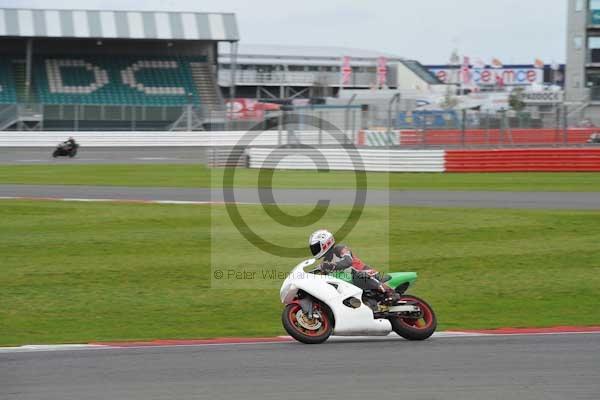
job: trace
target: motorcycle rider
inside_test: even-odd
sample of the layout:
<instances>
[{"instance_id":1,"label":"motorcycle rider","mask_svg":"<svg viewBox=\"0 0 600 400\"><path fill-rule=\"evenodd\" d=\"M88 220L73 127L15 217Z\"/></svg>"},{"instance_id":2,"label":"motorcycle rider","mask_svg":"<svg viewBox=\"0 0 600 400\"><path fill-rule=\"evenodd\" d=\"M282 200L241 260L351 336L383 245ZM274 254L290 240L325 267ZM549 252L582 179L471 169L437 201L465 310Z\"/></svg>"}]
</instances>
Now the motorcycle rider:
<instances>
[{"instance_id":1,"label":"motorcycle rider","mask_svg":"<svg viewBox=\"0 0 600 400\"><path fill-rule=\"evenodd\" d=\"M349 248L342 244L335 245L335 239L332 233L326 230L319 230L310 235L309 242L309 247L312 254L316 259L324 259L319 268L326 273L336 271L349 270L352 275L353 284L358 287L364 290L377 290L385 295L385 303L389 304L393 304L399 300L400 296L390 287L382 281L383 279L380 273L362 262L358 257L354 256Z\"/></svg>"},{"instance_id":2,"label":"motorcycle rider","mask_svg":"<svg viewBox=\"0 0 600 400\"><path fill-rule=\"evenodd\" d=\"M69 137L63 144L64 145L66 149L70 150L76 147L76 142L74 138L73 137Z\"/></svg>"}]
</instances>

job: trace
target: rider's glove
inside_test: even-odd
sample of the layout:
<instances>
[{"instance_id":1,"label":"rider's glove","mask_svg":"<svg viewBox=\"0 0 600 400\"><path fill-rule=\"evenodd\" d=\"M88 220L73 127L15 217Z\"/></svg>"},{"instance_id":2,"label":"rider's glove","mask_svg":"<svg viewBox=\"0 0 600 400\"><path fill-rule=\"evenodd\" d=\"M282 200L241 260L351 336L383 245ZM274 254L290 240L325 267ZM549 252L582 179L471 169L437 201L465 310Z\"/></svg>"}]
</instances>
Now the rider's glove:
<instances>
[{"instance_id":1,"label":"rider's glove","mask_svg":"<svg viewBox=\"0 0 600 400\"><path fill-rule=\"evenodd\" d=\"M323 270L325 272L330 272L335 270L335 264L333 263L325 262L321 264L321 270Z\"/></svg>"}]
</instances>

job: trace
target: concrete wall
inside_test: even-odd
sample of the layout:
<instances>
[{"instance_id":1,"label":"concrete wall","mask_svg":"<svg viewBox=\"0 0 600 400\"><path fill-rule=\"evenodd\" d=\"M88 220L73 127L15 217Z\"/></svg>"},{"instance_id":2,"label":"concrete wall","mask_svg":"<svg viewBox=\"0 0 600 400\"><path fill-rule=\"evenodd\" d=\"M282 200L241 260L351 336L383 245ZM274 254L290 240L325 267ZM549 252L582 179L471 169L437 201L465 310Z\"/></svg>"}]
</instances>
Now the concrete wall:
<instances>
[{"instance_id":1,"label":"concrete wall","mask_svg":"<svg viewBox=\"0 0 600 400\"><path fill-rule=\"evenodd\" d=\"M567 43L566 88L566 100L572 102L582 102L588 100L586 85L585 67L587 55L587 29L588 7L587 1L575 0L568 0Z\"/></svg>"}]
</instances>

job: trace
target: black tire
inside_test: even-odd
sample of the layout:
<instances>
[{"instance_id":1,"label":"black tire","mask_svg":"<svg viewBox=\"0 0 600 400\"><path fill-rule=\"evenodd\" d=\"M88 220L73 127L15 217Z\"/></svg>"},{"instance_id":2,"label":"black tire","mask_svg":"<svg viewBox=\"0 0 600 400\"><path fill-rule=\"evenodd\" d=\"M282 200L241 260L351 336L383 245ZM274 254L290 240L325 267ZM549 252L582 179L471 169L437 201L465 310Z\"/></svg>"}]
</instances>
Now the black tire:
<instances>
[{"instance_id":1,"label":"black tire","mask_svg":"<svg viewBox=\"0 0 600 400\"><path fill-rule=\"evenodd\" d=\"M69 157L72 158L76 156L77 154L77 150L73 150L69 153Z\"/></svg>"},{"instance_id":2,"label":"black tire","mask_svg":"<svg viewBox=\"0 0 600 400\"><path fill-rule=\"evenodd\" d=\"M321 310L322 325L326 326L320 331L313 334L307 334L303 332L303 328L297 325L293 320L295 314L301 307L297 304L288 304L284 309L282 313L282 322L285 329L288 334L298 341L305 344L320 344L326 341L331 335L333 331L333 319L328 309L319 303L315 302L315 306Z\"/></svg>"},{"instance_id":3,"label":"black tire","mask_svg":"<svg viewBox=\"0 0 600 400\"><path fill-rule=\"evenodd\" d=\"M401 295L401 301L411 301L419 303L424 314L424 320L426 324L424 327L420 327L412 325L410 320L405 318L396 318L390 319L393 330L400 336L408 340L415 341L420 341L425 340L431 337L437 328L437 318L431 306L425 301L415 296L407 295Z\"/></svg>"},{"instance_id":4,"label":"black tire","mask_svg":"<svg viewBox=\"0 0 600 400\"><path fill-rule=\"evenodd\" d=\"M59 155L59 150L55 150L52 155L54 157L52 158L57 158Z\"/></svg>"}]
</instances>

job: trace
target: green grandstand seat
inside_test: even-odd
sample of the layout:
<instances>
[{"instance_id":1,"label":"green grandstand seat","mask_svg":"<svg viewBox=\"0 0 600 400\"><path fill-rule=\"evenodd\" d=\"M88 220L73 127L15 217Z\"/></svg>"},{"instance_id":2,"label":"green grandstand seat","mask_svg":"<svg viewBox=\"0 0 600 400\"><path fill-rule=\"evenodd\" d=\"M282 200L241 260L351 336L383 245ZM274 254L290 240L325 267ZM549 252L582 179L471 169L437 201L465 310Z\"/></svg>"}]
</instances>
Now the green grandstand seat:
<instances>
[{"instance_id":1,"label":"green grandstand seat","mask_svg":"<svg viewBox=\"0 0 600 400\"><path fill-rule=\"evenodd\" d=\"M0 104L13 104L17 103L17 95L14 76L11 61L7 58L0 60Z\"/></svg>"},{"instance_id":2,"label":"green grandstand seat","mask_svg":"<svg viewBox=\"0 0 600 400\"><path fill-rule=\"evenodd\" d=\"M44 104L126 105L131 106L183 106L190 103L197 105L201 104L190 70L189 62L207 62L205 57L121 57L113 59L102 57L84 57L64 56L66 57L37 58L34 63L34 77L39 99Z\"/></svg>"}]
</instances>

